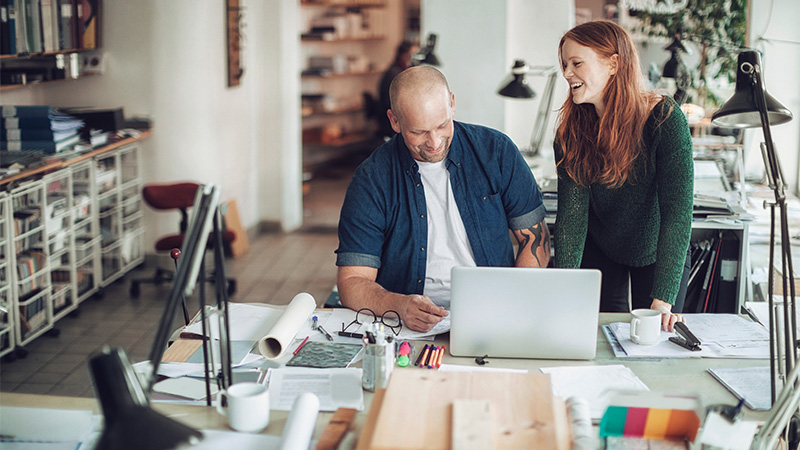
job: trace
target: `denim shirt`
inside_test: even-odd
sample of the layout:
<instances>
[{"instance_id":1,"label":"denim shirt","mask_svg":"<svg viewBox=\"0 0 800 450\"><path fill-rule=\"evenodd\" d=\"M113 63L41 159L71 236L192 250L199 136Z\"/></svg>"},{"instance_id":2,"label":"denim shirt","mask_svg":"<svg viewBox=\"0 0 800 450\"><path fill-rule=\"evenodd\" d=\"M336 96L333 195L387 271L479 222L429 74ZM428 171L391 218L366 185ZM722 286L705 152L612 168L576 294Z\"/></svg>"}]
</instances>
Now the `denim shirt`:
<instances>
[{"instance_id":1,"label":"denim shirt","mask_svg":"<svg viewBox=\"0 0 800 450\"><path fill-rule=\"evenodd\" d=\"M426 271L427 211L423 186L416 161L410 155L401 134L397 135L373 152L357 169L348 187L341 212L338 230L337 266L364 266L378 269L377 282L388 291L403 294L422 294ZM526 229L544 221L545 213L541 194L529 167L511 140L499 131L476 125L454 122L454 133L446 164L455 198L477 266L513 266L515 261L509 229L516 230Z\"/></svg>"}]
</instances>

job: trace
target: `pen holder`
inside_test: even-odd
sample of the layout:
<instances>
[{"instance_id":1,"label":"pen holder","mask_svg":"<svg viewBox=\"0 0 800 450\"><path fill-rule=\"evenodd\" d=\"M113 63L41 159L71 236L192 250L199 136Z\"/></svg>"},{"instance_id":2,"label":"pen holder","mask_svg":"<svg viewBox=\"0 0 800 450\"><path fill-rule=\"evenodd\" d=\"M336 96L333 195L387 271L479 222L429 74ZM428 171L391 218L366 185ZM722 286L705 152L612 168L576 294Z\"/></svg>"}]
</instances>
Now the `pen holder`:
<instances>
[{"instance_id":1,"label":"pen holder","mask_svg":"<svg viewBox=\"0 0 800 450\"><path fill-rule=\"evenodd\" d=\"M362 385L363 389L373 392L377 389L384 388L387 386L392 371L394 366L394 343L389 342L385 342L380 344L366 344L365 355L363 361Z\"/></svg>"}]
</instances>

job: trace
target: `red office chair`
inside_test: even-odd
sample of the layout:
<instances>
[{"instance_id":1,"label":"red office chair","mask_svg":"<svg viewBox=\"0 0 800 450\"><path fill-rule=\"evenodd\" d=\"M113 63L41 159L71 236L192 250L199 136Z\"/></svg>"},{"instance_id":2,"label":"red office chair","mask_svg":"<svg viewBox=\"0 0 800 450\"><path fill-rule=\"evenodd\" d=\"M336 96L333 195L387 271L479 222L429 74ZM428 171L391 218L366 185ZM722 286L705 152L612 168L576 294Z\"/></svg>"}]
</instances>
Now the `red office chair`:
<instances>
[{"instance_id":1,"label":"red office chair","mask_svg":"<svg viewBox=\"0 0 800 450\"><path fill-rule=\"evenodd\" d=\"M155 251L160 252L169 252L174 260L181 252L172 253L173 249L178 249L183 245L184 235L188 226L188 209L192 207L199 184L192 182L183 182L170 184L149 184L144 187L142 193L144 201L155 210L171 210L178 209L181 214L179 233L162 236L155 242ZM135 298L140 295L140 283L152 283L157 285L166 282L170 282L175 273L159 267L151 278L131 280L130 295ZM235 233L223 228L222 233L223 244L227 245L234 241L236 237ZM226 278L228 295L232 296L236 291L236 279ZM214 276L206 276L207 281L214 282ZM213 238L209 236L209 247Z\"/></svg>"}]
</instances>

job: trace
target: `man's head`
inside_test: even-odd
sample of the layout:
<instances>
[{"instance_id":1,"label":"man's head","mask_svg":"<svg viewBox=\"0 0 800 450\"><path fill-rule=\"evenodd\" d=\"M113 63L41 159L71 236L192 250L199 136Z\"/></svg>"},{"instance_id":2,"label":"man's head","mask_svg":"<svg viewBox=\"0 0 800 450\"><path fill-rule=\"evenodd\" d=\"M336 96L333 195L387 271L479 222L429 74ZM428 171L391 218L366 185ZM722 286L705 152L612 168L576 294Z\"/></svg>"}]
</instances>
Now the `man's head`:
<instances>
[{"instance_id":1,"label":"man's head","mask_svg":"<svg viewBox=\"0 0 800 450\"><path fill-rule=\"evenodd\" d=\"M443 74L435 68L428 66L417 66L405 70L396 76L391 84L390 91L391 109L387 112L391 125L395 132L401 133L412 157L416 160L426 162L438 162L443 160L448 154L454 131L453 120L455 110L454 97Z\"/></svg>"}]
</instances>

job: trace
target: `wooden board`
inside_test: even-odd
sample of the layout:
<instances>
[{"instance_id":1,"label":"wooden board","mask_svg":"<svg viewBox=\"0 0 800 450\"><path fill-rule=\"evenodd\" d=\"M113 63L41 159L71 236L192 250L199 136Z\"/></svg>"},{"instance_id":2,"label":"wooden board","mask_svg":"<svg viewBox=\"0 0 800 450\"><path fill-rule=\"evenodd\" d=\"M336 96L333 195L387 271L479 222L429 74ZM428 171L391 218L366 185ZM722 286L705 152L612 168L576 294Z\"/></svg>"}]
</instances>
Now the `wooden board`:
<instances>
[{"instance_id":1,"label":"wooden board","mask_svg":"<svg viewBox=\"0 0 800 450\"><path fill-rule=\"evenodd\" d=\"M499 449L529 449L534 442L538 448L564 449L566 440L558 434L567 429L564 410L556 417L549 375L493 372L440 372L416 369L394 371L381 403L372 408L380 408L374 428L370 430L367 422L362 438L371 441L367 447L359 447L379 450L398 449L452 449L452 406L454 401L460 399L485 400L491 404L492 429L494 446Z\"/></svg>"},{"instance_id":2,"label":"wooden board","mask_svg":"<svg viewBox=\"0 0 800 450\"><path fill-rule=\"evenodd\" d=\"M234 258L241 256L249 251L249 242L246 231L242 224L237 204L235 200L228 200L226 204L227 209L224 215L225 223L226 228L236 234L236 238L231 244L231 250Z\"/></svg>"}]
</instances>

